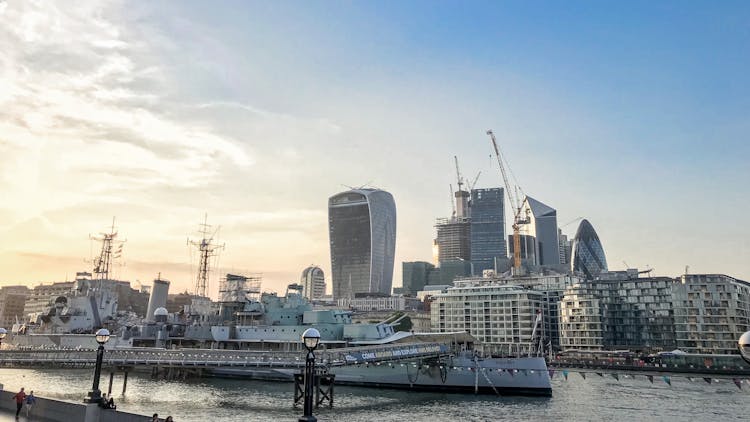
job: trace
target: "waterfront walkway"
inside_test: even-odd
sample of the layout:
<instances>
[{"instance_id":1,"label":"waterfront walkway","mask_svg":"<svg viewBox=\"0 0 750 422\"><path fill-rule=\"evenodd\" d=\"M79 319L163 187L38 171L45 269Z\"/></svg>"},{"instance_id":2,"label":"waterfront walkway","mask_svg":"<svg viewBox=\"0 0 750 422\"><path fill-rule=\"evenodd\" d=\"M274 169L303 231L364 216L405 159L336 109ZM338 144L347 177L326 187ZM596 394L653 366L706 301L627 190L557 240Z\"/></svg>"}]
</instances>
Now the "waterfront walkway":
<instances>
[{"instance_id":1,"label":"waterfront walkway","mask_svg":"<svg viewBox=\"0 0 750 422\"><path fill-rule=\"evenodd\" d=\"M27 418L25 415L25 410L22 410L20 418L18 419L15 418L15 412L11 410L4 409L0 409L0 422L8 422L12 421L14 422L47 421L43 417L36 415L32 414Z\"/></svg>"}]
</instances>

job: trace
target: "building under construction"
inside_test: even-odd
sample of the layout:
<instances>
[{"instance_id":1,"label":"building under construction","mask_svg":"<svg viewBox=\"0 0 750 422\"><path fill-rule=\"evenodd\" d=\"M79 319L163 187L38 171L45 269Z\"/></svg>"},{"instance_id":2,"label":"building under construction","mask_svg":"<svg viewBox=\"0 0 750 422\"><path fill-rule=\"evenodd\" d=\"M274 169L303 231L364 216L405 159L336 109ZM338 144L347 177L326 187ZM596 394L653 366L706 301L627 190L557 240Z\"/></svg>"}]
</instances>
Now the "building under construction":
<instances>
[{"instance_id":1,"label":"building under construction","mask_svg":"<svg viewBox=\"0 0 750 422\"><path fill-rule=\"evenodd\" d=\"M471 224L469 218L458 217L437 219L436 222L437 237L436 241L438 253L438 260L441 265L447 261L463 260L468 261L471 259Z\"/></svg>"}]
</instances>

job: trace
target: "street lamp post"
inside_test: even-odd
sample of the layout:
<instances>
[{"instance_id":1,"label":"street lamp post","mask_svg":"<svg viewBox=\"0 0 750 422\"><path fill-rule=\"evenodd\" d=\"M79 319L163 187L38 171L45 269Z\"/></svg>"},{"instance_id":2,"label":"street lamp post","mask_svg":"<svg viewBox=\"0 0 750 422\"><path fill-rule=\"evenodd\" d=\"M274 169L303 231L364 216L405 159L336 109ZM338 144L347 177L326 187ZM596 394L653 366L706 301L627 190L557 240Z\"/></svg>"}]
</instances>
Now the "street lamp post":
<instances>
[{"instance_id":1,"label":"street lamp post","mask_svg":"<svg viewBox=\"0 0 750 422\"><path fill-rule=\"evenodd\" d=\"M308 328L302 335L303 342L308 351L306 359L304 378L304 415L298 419L298 422L315 422L318 420L312 415L313 401L313 385L315 366L315 360L314 351L318 346L320 339L320 334L318 330L314 328Z\"/></svg>"},{"instance_id":2,"label":"street lamp post","mask_svg":"<svg viewBox=\"0 0 750 422\"><path fill-rule=\"evenodd\" d=\"M94 380L93 382L92 391L88 395L87 403L99 403L101 400L101 392L99 389L99 381L100 377L104 351L104 344L107 343L110 337L110 333L107 329L101 328L96 333L96 340L99 345L97 352Z\"/></svg>"},{"instance_id":3,"label":"street lamp post","mask_svg":"<svg viewBox=\"0 0 750 422\"><path fill-rule=\"evenodd\" d=\"M749 365L750 363L750 331L746 332L739 338L738 345L739 350L742 357Z\"/></svg>"}]
</instances>

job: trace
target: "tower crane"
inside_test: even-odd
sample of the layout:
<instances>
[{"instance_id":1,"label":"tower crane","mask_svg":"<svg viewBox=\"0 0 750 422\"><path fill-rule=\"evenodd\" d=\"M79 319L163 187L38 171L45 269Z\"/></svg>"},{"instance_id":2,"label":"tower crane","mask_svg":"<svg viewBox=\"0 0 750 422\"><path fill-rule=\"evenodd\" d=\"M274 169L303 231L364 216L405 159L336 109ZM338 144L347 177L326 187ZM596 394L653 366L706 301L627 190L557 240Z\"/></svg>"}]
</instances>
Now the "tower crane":
<instances>
[{"instance_id":1,"label":"tower crane","mask_svg":"<svg viewBox=\"0 0 750 422\"><path fill-rule=\"evenodd\" d=\"M464 178L460 172L460 170L457 156L454 156L456 170L458 189L455 194L456 204L456 218L466 218L470 216L469 202L470 193L464 189L464 185L468 187L468 181Z\"/></svg>"},{"instance_id":2,"label":"tower crane","mask_svg":"<svg viewBox=\"0 0 750 422\"><path fill-rule=\"evenodd\" d=\"M454 158L456 170L457 177L458 191L461 191L464 184L464 180L460 172L457 156L454 156Z\"/></svg>"},{"instance_id":3,"label":"tower crane","mask_svg":"<svg viewBox=\"0 0 750 422\"><path fill-rule=\"evenodd\" d=\"M584 219L584 217L578 217L574 219L558 227L561 229L579 221Z\"/></svg>"},{"instance_id":4,"label":"tower crane","mask_svg":"<svg viewBox=\"0 0 750 422\"><path fill-rule=\"evenodd\" d=\"M517 186L512 186L506 172L502 157L494 134L492 130L487 130L486 134L490 136L497 160L505 186L505 190L508 196L510 204L513 209L514 214L512 227L513 231L513 264L514 274L519 274L521 266L520 229L520 225L529 223L527 219L523 219L521 215L522 211L522 204L519 200L518 196L516 192Z\"/></svg>"},{"instance_id":5,"label":"tower crane","mask_svg":"<svg viewBox=\"0 0 750 422\"><path fill-rule=\"evenodd\" d=\"M452 218L455 218L456 216L456 207L454 199L454 194L452 186L452 184L449 184L450 191L449 193L452 210Z\"/></svg>"},{"instance_id":6,"label":"tower crane","mask_svg":"<svg viewBox=\"0 0 750 422\"><path fill-rule=\"evenodd\" d=\"M473 190L481 174L481 171L478 172L478 173L471 184L470 183L469 190Z\"/></svg>"}]
</instances>

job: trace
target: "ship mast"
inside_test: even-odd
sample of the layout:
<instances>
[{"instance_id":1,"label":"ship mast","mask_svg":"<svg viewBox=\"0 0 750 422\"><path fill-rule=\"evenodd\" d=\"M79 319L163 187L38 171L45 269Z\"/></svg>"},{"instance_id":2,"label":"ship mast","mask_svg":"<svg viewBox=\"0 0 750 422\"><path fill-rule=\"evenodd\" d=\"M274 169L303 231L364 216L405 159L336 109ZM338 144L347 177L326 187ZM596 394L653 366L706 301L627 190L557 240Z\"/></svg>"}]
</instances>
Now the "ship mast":
<instances>
[{"instance_id":1,"label":"ship mast","mask_svg":"<svg viewBox=\"0 0 750 422\"><path fill-rule=\"evenodd\" d=\"M111 229L108 233L101 233L97 236L90 236L90 239L101 242L101 249L99 255L93 260L93 279L98 281L105 280L111 280L111 272L114 261L122 256L123 245L127 240L117 240L118 233L115 229L115 217L113 217Z\"/></svg>"},{"instance_id":2,"label":"ship mast","mask_svg":"<svg viewBox=\"0 0 750 422\"><path fill-rule=\"evenodd\" d=\"M211 234L211 225L207 225L207 213L204 218L204 222L200 225L199 233L202 239L197 241L188 239L188 244L197 247L199 254L199 260L194 291L194 295L202 297L207 297L209 285L210 262L212 258L218 255L218 251L224 248L224 244L219 245L214 243L214 238L218 232L219 226Z\"/></svg>"}]
</instances>

